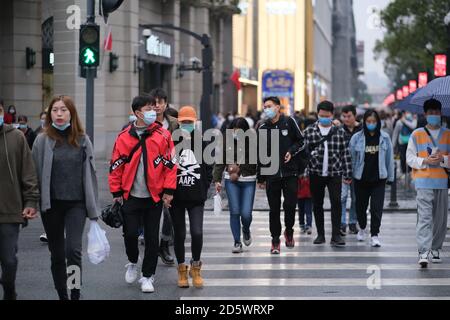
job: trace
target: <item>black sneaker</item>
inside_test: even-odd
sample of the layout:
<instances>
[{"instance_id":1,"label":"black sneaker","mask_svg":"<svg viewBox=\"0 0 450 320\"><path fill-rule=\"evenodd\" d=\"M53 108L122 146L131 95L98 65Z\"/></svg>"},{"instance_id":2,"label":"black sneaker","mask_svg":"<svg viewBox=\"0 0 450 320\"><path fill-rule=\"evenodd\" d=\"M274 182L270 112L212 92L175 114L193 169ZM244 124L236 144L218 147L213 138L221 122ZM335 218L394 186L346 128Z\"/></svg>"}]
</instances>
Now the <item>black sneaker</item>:
<instances>
[{"instance_id":1,"label":"black sneaker","mask_svg":"<svg viewBox=\"0 0 450 320\"><path fill-rule=\"evenodd\" d=\"M326 237L322 235L318 235L316 239L315 239L313 243L317 245L322 244L324 244L326 242L325 238Z\"/></svg>"},{"instance_id":2,"label":"black sneaker","mask_svg":"<svg viewBox=\"0 0 450 320\"><path fill-rule=\"evenodd\" d=\"M354 235L358 233L359 231L356 225L357 224L350 224L349 227L349 233Z\"/></svg>"},{"instance_id":3,"label":"black sneaker","mask_svg":"<svg viewBox=\"0 0 450 320\"><path fill-rule=\"evenodd\" d=\"M312 228L308 226L307 228L306 226L306 231L305 231L307 235L311 235L312 233Z\"/></svg>"},{"instance_id":4,"label":"black sneaker","mask_svg":"<svg viewBox=\"0 0 450 320\"><path fill-rule=\"evenodd\" d=\"M343 224L342 226L341 224L340 231L340 236L345 237L347 234L347 225Z\"/></svg>"},{"instance_id":5,"label":"black sneaker","mask_svg":"<svg viewBox=\"0 0 450 320\"><path fill-rule=\"evenodd\" d=\"M287 248L291 249L295 247L295 241L293 235L293 230L289 231L286 230L284 234L285 240L286 241L285 243Z\"/></svg>"},{"instance_id":6,"label":"black sneaker","mask_svg":"<svg viewBox=\"0 0 450 320\"><path fill-rule=\"evenodd\" d=\"M337 236L332 237L331 242L330 241L331 246L336 247L344 247L346 245L345 240L344 241L340 235L335 235Z\"/></svg>"},{"instance_id":7,"label":"black sneaker","mask_svg":"<svg viewBox=\"0 0 450 320\"><path fill-rule=\"evenodd\" d=\"M251 232L243 232L243 241L245 246L249 247L252 243L252 239Z\"/></svg>"}]
</instances>

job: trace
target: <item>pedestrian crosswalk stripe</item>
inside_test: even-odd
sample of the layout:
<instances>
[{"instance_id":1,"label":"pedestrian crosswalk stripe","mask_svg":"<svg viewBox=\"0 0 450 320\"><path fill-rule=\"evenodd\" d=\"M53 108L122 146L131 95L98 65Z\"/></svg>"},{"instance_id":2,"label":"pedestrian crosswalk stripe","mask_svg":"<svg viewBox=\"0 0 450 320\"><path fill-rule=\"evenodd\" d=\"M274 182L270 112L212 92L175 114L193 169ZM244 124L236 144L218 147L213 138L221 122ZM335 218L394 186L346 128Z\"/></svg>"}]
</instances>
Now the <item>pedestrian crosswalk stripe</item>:
<instances>
[{"instance_id":1,"label":"pedestrian crosswalk stripe","mask_svg":"<svg viewBox=\"0 0 450 320\"><path fill-rule=\"evenodd\" d=\"M374 265L367 263L340 263L320 264L314 263L309 264L307 263L301 264L295 263L289 264L285 263L277 264L216 264L206 263L201 270L208 271L260 271L283 270L357 270L366 270ZM381 270L416 270L420 267L413 263L409 264L376 264ZM450 270L450 264L440 264L438 265L433 265L431 270Z\"/></svg>"},{"instance_id":2,"label":"pedestrian crosswalk stripe","mask_svg":"<svg viewBox=\"0 0 450 320\"><path fill-rule=\"evenodd\" d=\"M230 258L239 259L244 257L247 258L265 258L269 256L275 258L280 257L295 257L302 258L325 257L338 257L361 258L371 258L382 257L386 258L390 257L397 258L418 258L418 255L416 251L400 252L355 252L343 251L321 252L308 252L292 251L282 250L280 255L269 255L268 251L266 252L245 252L239 255L233 254L231 252L206 252L202 253L202 258ZM343 248L339 250L346 250Z\"/></svg>"},{"instance_id":3,"label":"pedestrian crosswalk stripe","mask_svg":"<svg viewBox=\"0 0 450 320\"><path fill-rule=\"evenodd\" d=\"M282 297L278 296L270 297L239 297L233 296L235 297L181 297L180 300L191 301L199 301L203 300L212 301L244 301L246 300L251 301L260 300L264 301L289 300L305 300L309 301L322 300L347 300L356 301L375 300L395 300L399 301L418 300L435 300L450 301L450 297L389 297L375 296L365 297L357 296L323 297L307 297L309 296L301 297Z\"/></svg>"},{"instance_id":4,"label":"pedestrian crosswalk stripe","mask_svg":"<svg viewBox=\"0 0 450 320\"><path fill-rule=\"evenodd\" d=\"M367 287L368 279L366 278L294 278L286 279L264 278L259 279L257 278L230 278L226 279L205 279L204 286L207 287L267 287L279 286L282 287L314 287L318 286L329 287L333 287L337 286L342 287L358 286ZM407 279L391 279L381 278L381 287L392 286L450 286L450 278Z\"/></svg>"},{"instance_id":5,"label":"pedestrian crosswalk stripe","mask_svg":"<svg viewBox=\"0 0 450 320\"><path fill-rule=\"evenodd\" d=\"M213 249L215 251L216 248L222 249L223 248L230 248L231 251L231 246L230 242L226 243L222 242L217 242L207 241L204 245L204 251ZM401 244L395 243L383 243L381 247L395 248L399 247L410 248L415 248L418 246L414 243L410 243L406 244L402 243ZM315 245L311 242L301 242L297 241L295 246L302 247L321 248L325 247L329 247L329 244L319 245ZM345 247L367 247L369 246L368 242L347 242ZM268 242L260 242L258 243L253 243L247 250L252 250L252 248L268 248ZM450 248L450 242L445 242L443 247ZM187 247L191 246L189 240L185 245Z\"/></svg>"}]
</instances>

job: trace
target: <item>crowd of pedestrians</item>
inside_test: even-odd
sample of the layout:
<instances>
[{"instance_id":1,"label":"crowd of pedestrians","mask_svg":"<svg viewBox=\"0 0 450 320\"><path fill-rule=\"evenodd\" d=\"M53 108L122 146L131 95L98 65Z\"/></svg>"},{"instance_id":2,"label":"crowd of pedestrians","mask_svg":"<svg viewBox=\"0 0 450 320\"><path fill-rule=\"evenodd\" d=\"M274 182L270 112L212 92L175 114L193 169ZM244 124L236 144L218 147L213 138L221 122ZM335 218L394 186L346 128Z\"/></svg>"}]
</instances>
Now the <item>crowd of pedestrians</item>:
<instances>
[{"instance_id":1,"label":"crowd of pedestrians","mask_svg":"<svg viewBox=\"0 0 450 320\"><path fill-rule=\"evenodd\" d=\"M186 106L177 111L170 106L167 94L161 89L155 89L148 95L138 96L131 102L129 120L118 135L113 147L108 183L114 202L120 204L123 217L123 239L127 261L124 281L133 285L138 279L143 293L154 292L158 257L167 265L177 265L179 288L188 288L190 276L194 287L203 288L202 261L204 208L212 182L216 193L227 192L230 215L230 250L235 254L240 254L253 243L251 228L253 207L257 187L265 191L269 206L270 254L280 255L282 236L289 251L295 247L296 213L298 208L300 233L311 235L316 226L315 246L326 243L324 204L327 189L331 207L331 247L345 247L348 232L362 242L369 237L367 211L370 206L370 245L375 248L381 247L382 220L386 185L393 184L395 177L395 155L399 153L402 172L406 174L411 169L417 191L418 214L417 239L420 266L426 267L429 262L441 263L440 253L446 236L448 206L450 131L442 125L442 107L439 101L432 99L424 104L424 119L408 113L397 113L391 117L371 109L359 115L356 107L348 106L338 111L331 101L322 101L314 114L297 113L291 117L283 114L279 97L265 98L262 112L254 117L250 112L244 117L234 114L213 116L212 125L223 134L222 143L215 150L217 160L213 164L203 159L207 150L195 107ZM79 300L82 287L67 289L68 267L82 268L82 237L87 219L95 222L99 217L97 180L93 147L81 124L74 101L69 96L57 96L39 117L41 125L35 130L30 129L26 115L18 115L14 105L6 109L0 98L0 232L0 258L4 299L16 299L17 246L20 228L40 213L45 231L40 240L48 241L54 285L60 300ZM185 261L186 216L189 220L191 247L191 261ZM144 256L139 256L139 240L144 244ZM270 163L263 158L261 150L270 156ZM281 208L284 208L284 227L281 221ZM169 250L172 243L174 247L175 259ZM277 164L274 170L269 170L273 163ZM348 219L347 210L349 197L350 202Z\"/></svg>"}]
</instances>

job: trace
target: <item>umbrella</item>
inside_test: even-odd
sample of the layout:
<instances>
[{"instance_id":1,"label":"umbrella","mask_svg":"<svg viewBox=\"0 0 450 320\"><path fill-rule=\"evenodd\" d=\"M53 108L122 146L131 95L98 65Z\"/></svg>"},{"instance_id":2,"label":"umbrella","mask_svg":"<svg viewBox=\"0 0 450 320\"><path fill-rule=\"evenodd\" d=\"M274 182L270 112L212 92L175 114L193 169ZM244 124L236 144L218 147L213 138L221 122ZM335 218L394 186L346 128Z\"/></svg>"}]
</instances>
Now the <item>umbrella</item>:
<instances>
[{"instance_id":1,"label":"umbrella","mask_svg":"<svg viewBox=\"0 0 450 320\"><path fill-rule=\"evenodd\" d=\"M394 109L397 109L402 111L406 111L410 112L414 114L419 114L423 113L423 106L419 106L414 104L411 104L412 99L420 92L421 92L422 88L414 92L404 99L398 102L394 107Z\"/></svg>"},{"instance_id":2,"label":"umbrella","mask_svg":"<svg viewBox=\"0 0 450 320\"><path fill-rule=\"evenodd\" d=\"M422 88L418 93L413 96L410 103L421 108L422 108L425 102L430 99L435 99L440 101L442 105L442 112L444 116L450 116L450 76L439 78L432 81L426 86ZM423 113L423 110L420 112Z\"/></svg>"}]
</instances>

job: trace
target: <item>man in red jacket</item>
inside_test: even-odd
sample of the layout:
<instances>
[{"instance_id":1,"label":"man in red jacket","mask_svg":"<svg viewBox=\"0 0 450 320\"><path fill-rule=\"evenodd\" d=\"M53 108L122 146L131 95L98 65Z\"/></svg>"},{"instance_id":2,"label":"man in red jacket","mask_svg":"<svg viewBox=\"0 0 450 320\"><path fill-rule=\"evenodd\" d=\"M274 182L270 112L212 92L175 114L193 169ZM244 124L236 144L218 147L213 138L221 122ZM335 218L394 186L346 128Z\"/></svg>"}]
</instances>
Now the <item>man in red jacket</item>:
<instances>
[{"instance_id":1,"label":"man in red jacket","mask_svg":"<svg viewBox=\"0 0 450 320\"><path fill-rule=\"evenodd\" d=\"M138 274L137 267L139 255L138 240L139 228L143 219L145 238L145 253L142 268L141 288L144 293L154 292L154 277L157 265L159 244L159 227L162 210L162 206L170 207L177 180L177 168L174 162L175 151L171 135L160 123L156 122L155 99L150 96L138 96L133 100L132 109L137 118L135 122L120 133L116 141L112 155L109 179L110 190L114 197L114 201L123 203L122 209L124 220L124 236L126 251L129 260L125 277L126 283L133 284L137 279Z\"/></svg>"}]
</instances>

